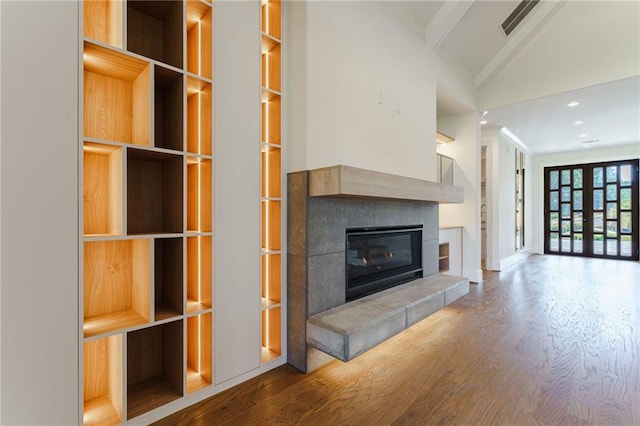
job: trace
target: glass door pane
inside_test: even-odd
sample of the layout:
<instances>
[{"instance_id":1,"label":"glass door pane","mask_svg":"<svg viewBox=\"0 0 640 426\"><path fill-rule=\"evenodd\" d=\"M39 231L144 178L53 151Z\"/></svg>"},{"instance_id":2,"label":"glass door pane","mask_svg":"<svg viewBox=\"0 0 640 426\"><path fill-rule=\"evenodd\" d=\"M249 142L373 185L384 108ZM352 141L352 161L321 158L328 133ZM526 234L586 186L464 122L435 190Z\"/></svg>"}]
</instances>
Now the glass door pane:
<instances>
[{"instance_id":1,"label":"glass door pane","mask_svg":"<svg viewBox=\"0 0 640 426\"><path fill-rule=\"evenodd\" d=\"M605 257L611 257L619 259L638 259L638 203L638 160L545 168L545 252L550 253Z\"/></svg>"}]
</instances>

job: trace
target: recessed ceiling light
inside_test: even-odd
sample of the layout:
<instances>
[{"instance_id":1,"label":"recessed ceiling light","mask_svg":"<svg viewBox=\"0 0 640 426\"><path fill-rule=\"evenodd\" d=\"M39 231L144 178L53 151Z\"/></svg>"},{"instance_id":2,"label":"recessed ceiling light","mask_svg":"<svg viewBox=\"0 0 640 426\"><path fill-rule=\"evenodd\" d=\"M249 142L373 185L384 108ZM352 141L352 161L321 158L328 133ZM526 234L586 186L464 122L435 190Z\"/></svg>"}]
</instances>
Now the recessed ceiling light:
<instances>
[{"instance_id":1,"label":"recessed ceiling light","mask_svg":"<svg viewBox=\"0 0 640 426\"><path fill-rule=\"evenodd\" d=\"M583 134L579 135L580 138L584 138L588 136L587 134Z\"/></svg>"},{"instance_id":2,"label":"recessed ceiling light","mask_svg":"<svg viewBox=\"0 0 640 426\"><path fill-rule=\"evenodd\" d=\"M487 124L487 120L484 120L480 121L481 126L482 125L486 125Z\"/></svg>"},{"instance_id":3,"label":"recessed ceiling light","mask_svg":"<svg viewBox=\"0 0 640 426\"><path fill-rule=\"evenodd\" d=\"M488 110L485 110L482 114L481 116L483 117L488 114Z\"/></svg>"},{"instance_id":4,"label":"recessed ceiling light","mask_svg":"<svg viewBox=\"0 0 640 426\"><path fill-rule=\"evenodd\" d=\"M580 125L584 124L584 121L583 121L577 120L579 121L575 121L574 124L575 125Z\"/></svg>"},{"instance_id":5,"label":"recessed ceiling light","mask_svg":"<svg viewBox=\"0 0 640 426\"><path fill-rule=\"evenodd\" d=\"M579 105L580 105L580 103L575 101L568 103L567 106L567 107L571 107L569 108L575 107Z\"/></svg>"}]
</instances>

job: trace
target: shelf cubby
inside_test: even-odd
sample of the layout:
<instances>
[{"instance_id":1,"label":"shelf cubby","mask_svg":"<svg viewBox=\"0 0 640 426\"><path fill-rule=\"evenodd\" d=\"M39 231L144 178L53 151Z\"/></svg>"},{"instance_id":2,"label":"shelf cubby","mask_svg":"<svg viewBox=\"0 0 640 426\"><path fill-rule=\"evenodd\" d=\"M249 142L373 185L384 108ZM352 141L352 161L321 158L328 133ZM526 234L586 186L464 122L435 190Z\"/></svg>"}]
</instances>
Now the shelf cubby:
<instances>
[{"instance_id":1,"label":"shelf cubby","mask_svg":"<svg viewBox=\"0 0 640 426\"><path fill-rule=\"evenodd\" d=\"M450 248L449 243L440 243L439 246L439 271L440 273L444 272L449 271L450 267Z\"/></svg>"},{"instance_id":2,"label":"shelf cubby","mask_svg":"<svg viewBox=\"0 0 640 426\"><path fill-rule=\"evenodd\" d=\"M83 421L84 425L100 425L121 424L123 417L123 356L122 335L116 335L89 341L84 343L83 355L84 375L84 402Z\"/></svg>"},{"instance_id":3,"label":"shelf cubby","mask_svg":"<svg viewBox=\"0 0 640 426\"><path fill-rule=\"evenodd\" d=\"M212 78L212 9L210 5L198 0L188 0L186 6L187 28L187 71L204 77L210 79Z\"/></svg>"},{"instance_id":4,"label":"shelf cubby","mask_svg":"<svg viewBox=\"0 0 640 426\"><path fill-rule=\"evenodd\" d=\"M146 146L150 145L151 121L151 67L149 63L85 41L83 58L84 66L84 133L85 137L129 143Z\"/></svg>"},{"instance_id":5,"label":"shelf cubby","mask_svg":"<svg viewBox=\"0 0 640 426\"><path fill-rule=\"evenodd\" d=\"M262 362L268 362L276 358L281 356L281 307L274 307L276 308L267 309L262 311Z\"/></svg>"},{"instance_id":6,"label":"shelf cubby","mask_svg":"<svg viewBox=\"0 0 640 426\"><path fill-rule=\"evenodd\" d=\"M203 311L211 309L212 305L212 236L195 236L193 237L187 237L187 312L191 313Z\"/></svg>"},{"instance_id":7,"label":"shelf cubby","mask_svg":"<svg viewBox=\"0 0 640 426\"><path fill-rule=\"evenodd\" d=\"M158 321L182 315L183 311L183 238L177 237L178 238L155 239L154 263L155 267L155 292L154 296L155 310L155 320Z\"/></svg>"},{"instance_id":8,"label":"shelf cubby","mask_svg":"<svg viewBox=\"0 0 640 426\"><path fill-rule=\"evenodd\" d=\"M262 255L262 307L266 309L272 307L281 303L281 255L279 254Z\"/></svg>"},{"instance_id":9,"label":"shelf cubby","mask_svg":"<svg viewBox=\"0 0 640 426\"><path fill-rule=\"evenodd\" d=\"M183 156L136 149L127 149L127 231L129 235L139 234L162 233L179 233L183 231L183 211L182 207L183 189Z\"/></svg>"},{"instance_id":10,"label":"shelf cubby","mask_svg":"<svg viewBox=\"0 0 640 426\"><path fill-rule=\"evenodd\" d=\"M127 419L131 419L168 403L183 396L183 321L179 320L127 333Z\"/></svg>"},{"instance_id":11,"label":"shelf cubby","mask_svg":"<svg viewBox=\"0 0 640 426\"><path fill-rule=\"evenodd\" d=\"M281 47L280 43L267 36L262 36L262 52L261 56L262 64L262 86L276 92L281 92Z\"/></svg>"},{"instance_id":12,"label":"shelf cubby","mask_svg":"<svg viewBox=\"0 0 640 426\"><path fill-rule=\"evenodd\" d=\"M192 77L187 79L187 151L191 153L206 155L212 155L212 99L213 93L212 84Z\"/></svg>"},{"instance_id":13,"label":"shelf cubby","mask_svg":"<svg viewBox=\"0 0 640 426\"><path fill-rule=\"evenodd\" d=\"M281 197L281 177L282 173L281 164L281 148L267 145L263 145L261 154L262 168L262 198L277 198Z\"/></svg>"},{"instance_id":14,"label":"shelf cubby","mask_svg":"<svg viewBox=\"0 0 640 426\"><path fill-rule=\"evenodd\" d=\"M212 381L212 313L207 313L187 318L187 393L192 393L205 387L210 385Z\"/></svg>"},{"instance_id":15,"label":"shelf cubby","mask_svg":"<svg viewBox=\"0 0 640 426\"><path fill-rule=\"evenodd\" d=\"M154 92L155 98L154 102L155 106L154 112L155 122L155 146L161 148L183 151L183 75L179 73L160 66L155 66Z\"/></svg>"},{"instance_id":16,"label":"shelf cubby","mask_svg":"<svg viewBox=\"0 0 640 426\"><path fill-rule=\"evenodd\" d=\"M266 90L262 90L262 100L261 109L262 119L261 138L262 142L274 145L281 145L281 100L280 96Z\"/></svg>"},{"instance_id":17,"label":"shelf cubby","mask_svg":"<svg viewBox=\"0 0 640 426\"><path fill-rule=\"evenodd\" d=\"M85 142L83 146L83 209L84 236L113 235L123 235L123 216L122 212L123 198L122 172L123 168L123 148L116 146Z\"/></svg>"},{"instance_id":18,"label":"shelf cubby","mask_svg":"<svg viewBox=\"0 0 640 426\"><path fill-rule=\"evenodd\" d=\"M127 5L127 50L138 54L178 68L183 68L183 5L182 1L166 0L155 1L143 0L128 0Z\"/></svg>"},{"instance_id":19,"label":"shelf cubby","mask_svg":"<svg viewBox=\"0 0 640 426\"><path fill-rule=\"evenodd\" d=\"M263 0L262 5L262 32L271 36L277 39L281 39L281 2L278 0Z\"/></svg>"},{"instance_id":20,"label":"shelf cubby","mask_svg":"<svg viewBox=\"0 0 640 426\"><path fill-rule=\"evenodd\" d=\"M278 200L266 200L262 202L262 249L268 252L281 250L281 202Z\"/></svg>"},{"instance_id":21,"label":"shelf cubby","mask_svg":"<svg viewBox=\"0 0 640 426\"><path fill-rule=\"evenodd\" d=\"M209 159L203 159L195 157L187 157L187 230L195 232L210 232L212 229L212 161Z\"/></svg>"},{"instance_id":22,"label":"shelf cubby","mask_svg":"<svg viewBox=\"0 0 640 426\"><path fill-rule=\"evenodd\" d=\"M113 240L84 242L84 336L90 337L143 324L151 321L151 255L150 239L137 239L135 240Z\"/></svg>"},{"instance_id":23,"label":"shelf cubby","mask_svg":"<svg viewBox=\"0 0 640 426\"><path fill-rule=\"evenodd\" d=\"M123 8L124 2L121 0L85 0L83 4L84 14L84 36L86 37L121 49L123 46L122 42L123 38Z\"/></svg>"}]
</instances>

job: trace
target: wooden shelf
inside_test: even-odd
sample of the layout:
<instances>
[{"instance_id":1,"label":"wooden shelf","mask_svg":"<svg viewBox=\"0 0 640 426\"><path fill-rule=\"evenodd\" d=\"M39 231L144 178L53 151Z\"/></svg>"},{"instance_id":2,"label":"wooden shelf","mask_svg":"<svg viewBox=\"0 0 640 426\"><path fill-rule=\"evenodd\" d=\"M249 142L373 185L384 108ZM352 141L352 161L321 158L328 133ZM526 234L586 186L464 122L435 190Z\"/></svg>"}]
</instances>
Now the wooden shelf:
<instances>
[{"instance_id":1,"label":"wooden shelf","mask_svg":"<svg viewBox=\"0 0 640 426\"><path fill-rule=\"evenodd\" d=\"M183 74L181 74L159 66L155 66L154 92L155 96L155 106L154 110L155 118L155 146L157 147L181 151L183 150Z\"/></svg>"},{"instance_id":2,"label":"wooden shelf","mask_svg":"<svg viewBox=\"0 0 640 426\"><path fill-rule=\"evenodd\" d=\"M263 101L261 105L262 122L261 137L262 142L274 145L281 145L281 99L279 95L275 95L271 92L263 90Z\"/></svg>"},{"instance_id":3,"label":"wooden shelf","mask_svg":"<svg viewBox=\"0 0 640 426\"><path fill-rule=\"evenodd\" d=\"M155 310L155 320L160 321L173 317L182 315L183 311L183 238L155 239L154 263L155 269L155 292L154 296Z\"/></svg>"},{"instance_id":4,"label":"wooden shelf","mask_svg":"<svg viewBox=\"0 0 640 426\"><path fill-rule=\"evenodd\" d=\"M122 180L123 158L122 147L85 142L83 146L83 172L84 176L83 183L84 235L122 235L123 231L122 214L123 189Z\"/></svg>"},{"instance_id":5,"label":"wooden shelf","mask_svg":"<svg viewBox=\"0 0 640 426\"><path fill-rule=\"evenodd\" d=\"M212 9L210 5L198 0L188 0L186 6L187 28L187 71L204 77L210 79L212 78Z\"/></svg>"},{"instance_id":6,"label":"wooden shelf","mask_svg":"<svg viewBox=\"0 0 640 426\"><path fill-rule=\"evenodd\" d=\"M187 80L187 151L191 153L206 155L212 155L212 103L213 89L210 83L195 78L189 77Z\"/></svg>"},{"instance_id":7,"label":"wooden shelf","mask_svg":"<svg viewBox=\"0 0 640 426\"><path fill-rule=\"evenodd\" d=\"M151 321L150 240L146 239L130 240L94 241L84 243L84 336L88 337L123 329Z\"/></svg>"},{"instance_id":8,"label":"wooden shelf","mask_svg":"<svg viewBox=\"0 0 640 426\"><path fill-rule=\"evenodd\" d=\"M281 255L279 254L262 255L262 291L261 296L268 304L266 307L281 303Z\"/></svg>"},{"instance_id":9,"label":"wooden shelf","mask_svg":"<svg viewBox=\"0 0 640 426\"><path fill-rule=\"evenodd\" d=\"M268 251L277 251L281 250L281 202L274 200L262 201L262 237L261 239L262 249Z\"/></svg>"},{"instance_id":10,"label":"wooden shelf","mask_svg":"<svg viewBox=\"0 0 640 426\"><path fill-rule=\"evenodd\" d=\"M183 191L183 156L135 149L127 149L127 233L131 235L138 234L163 233L176 233L183 232L183 211L182 207Z\"/></svg>"},{"instance_id":11,"label":"wooden shelf","mask_svg":"<svg viewBox=\"0 0 640 426\"><path fill-rule=\"evenodd\" d=\"M208 313L191 317L187 319L187 393L192 393L205 387L212 383L212 314Z\"/></svg>"},{"instance_id":12,"label":"wooden shelf","mask_svg":"<svg viewBox=\"0 0 640 426\"><path fill-rule=\"evenodd\" d=\"M342 165L338 165L317 169L309 170L309 193L311 197L322 196L360 198L370 198L400 200L427 201L443 203L462 203L464 199L464 187L442 184L435 182Z\"/></svg>"},{"instance_id":13,"label":"wooden shelf","mask_svg":"<svg viewBox=\"0 0 640 426\"><path fill-rule=\"evenodd\" d=\"M123 404L123 389L122 385L123 369L122 361L123 357L122 336L116 335L84 343L83 355L84 359L84 425L95 425L118 424L122 422Z\"/></svg>"},{"instance_id":14,"label":"wooden shelf","mask_svg":"<svg viewBox=\"0 0 640 426\"><path fill-rule=\"evenodd\" d=\"M196 312L211 309L212 303L212 237L208 236L187 237L187 312Z\"/></svg>"},{"instance_id":15,"label":"wooden shelf","mask_svg":"<svg viewBox=\"0 0 640 426\"><path fill-rule=\"evenodd\" d=\"M136 331L127 333L127 419L131 419L183 396L183 352L182 348L183 336L183 320L172 322Z\"/></svg>"},{"instance_id":16,"label":"wooden shelf","mask_svg":"<svg viewBox=\"0 0 640 426\"><path fill-rule=\"evenodd\" d=\"M281 118L282 63L281 28L281 1L263 0L261 22L262 31L261 44L261 207L261 291L262 349L261 362L266 363L281 357L282 296L281 245L282 217L281 213L282 181Z\"/></svg>"},{"instance_id":17,"label":"wooden shelf","mask_svg":"<svg viewBox=\"0 0 640 426\"><path fill-rule=\"evenodd\" d=\"M262 71L262 86L276 92L281 92L281 47L280 43L275 41L271 38L266 36L262 36L262 47L261 51Z\"/></svg>"},{"instance_id":18,"label":"wooden shelf","mask_svg":"<svg viewBox=\"0 0 640 426\"><path fill-rule=\"evenodd\" d=\"M84 36L106 44L119 48L123 48L122 38L123 34L123 8L124 2L121 0L85 0L83 4L84 14Z\"/></svg>"},{"instance_id":19,"label":"wooden shelf","mask_svg":"<svg viewBox=\"0 0 640 426\"><path fill-rule=\"evenodd\" d=\"M83 148L83 235L81 251L83 266L83 314L84 424L121 424L186 395L213 386L213 88L213 3L203 0L82 0L83 10L83 128L80 142ZM275 158L268 157L269 167L280 167Z\"/></svg>"},{"instance_id":20,"label":"wooden shelf","mask_svg":"<svg viewBox=\"0 0 640 426\"><path fill-rule=\"evenodd\" d=\"M281 197L281 188L282 184L281 179L282 172L281 163L281 150L280 148L267 145L263 145L261 154L262 168L262 189L261 196L264 198L277 198Z\"/></svg>"},{"instance_id":21,"label":"wooden shelf","mask_svg":"<svg viewBox=\"0 0 640 426\"><path fill-rule=\"evenodd\" d=\"M128 0L127 5L127 50L181 69L183 65L183 5L182 1L166 0L157 1L137 0Z\"/></svg>"},{"instance_id":22,"label":"wooden shelf","mask_svg":"<svg viewBox=\"0 0 640 426\"><path fill-rule=\"evenodd\" d=\"M193 157L187 157L187 230L190 232L210 232L212 228L212 161L208 159L204 159Z\"/></svg>"},{"instance_id":23,"label":"wooden shelf","mask_svg":"<svg viewBox=\"0 0 640 426\"><path fill-rule=\"evenodd\" d=\"M440 273L448 271L450 268L450 247L449 243L440 243L439 246L439 271Z\"/></svg>"},{"instance_id":24,"label":"wooden shelf","mask_svg":"<svg viewBox=\"0 0 640 426\"><path fill-rule=\"evenodd\" d=\"M281 39L281 2L278 0L268 0L262 2L262 32L263 32L277 39Z\"/></svg>"},{"instance_id":25,"label":"wooden shelf","mask_svg":"<svg viewBox=\"0 0 640 426\"><path fill-rule=\"evenodd\" d=\"M84 137L131 143L146 146L150 145L151 113L150 109L151 89L151 66L146 62L109 49L85 41L84 46Z\"/></svg>"},{"instance_id":26,"label":"wooden shelf","mask_svg":"<svg viewBox=\"0 0 640 426\"><path fill-rule=\"evenodd\" d=\"M262 362L266 362L271 360L274 358L281 356L281 307L276 307L262 311L262 339L263 355Z\"/></svg>"}]
</instances>

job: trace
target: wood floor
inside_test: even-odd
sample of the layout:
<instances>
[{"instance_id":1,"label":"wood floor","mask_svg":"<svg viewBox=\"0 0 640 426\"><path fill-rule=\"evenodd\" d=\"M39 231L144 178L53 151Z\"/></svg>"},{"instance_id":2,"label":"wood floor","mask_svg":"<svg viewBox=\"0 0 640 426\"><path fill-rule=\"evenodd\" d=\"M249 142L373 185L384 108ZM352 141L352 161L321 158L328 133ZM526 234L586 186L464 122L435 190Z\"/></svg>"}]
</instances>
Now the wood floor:
<instances>
[{"instance_id":1,"label":"wood floor","mask_svg":"<svg viewBox=\"0 0 640 426\"><path fill-rule=\"evenodd\" d=\"M489 273L484 284L471 286L470 294L383 344L348 363L335 361L306 376L288 365L278 368L160 421L159 425L243 425L247 424L374 425L597 425L640 425L640 263L631 262L552 256L532 256L529 260L500 273Z\"/></svg>"}]
</instances>

